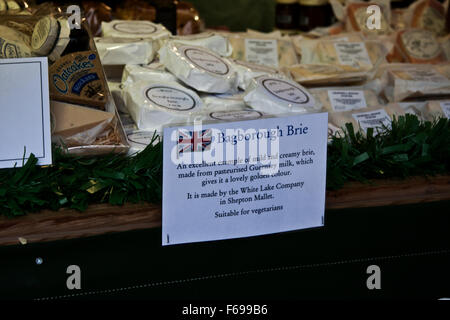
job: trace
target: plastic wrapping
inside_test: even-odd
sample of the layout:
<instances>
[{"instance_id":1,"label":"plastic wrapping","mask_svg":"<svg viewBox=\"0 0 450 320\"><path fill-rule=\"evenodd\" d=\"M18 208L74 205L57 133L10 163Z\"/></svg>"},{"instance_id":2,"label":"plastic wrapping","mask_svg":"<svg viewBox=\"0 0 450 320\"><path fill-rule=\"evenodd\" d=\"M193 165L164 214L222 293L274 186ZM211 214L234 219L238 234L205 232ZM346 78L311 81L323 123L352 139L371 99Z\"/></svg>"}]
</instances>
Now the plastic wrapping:
<instances>
[{"instance_id":1,"label":"plastic wrapping","mask_svg":"<svg viewBox=\"0 0 450 320\"><path fill-rule=\"evenodd\" d=\"M217 94L213 95L207 94L202 94L201 97L204 103L205 109L210 110L218 111L237 110L241 110L246 109L246 105L243 99L245 94L244 92L239 92L234 94Z\"/></svg>"},{"instance_id":2,"label":"plastic wrapping","mask_svg":"<svg viewBox=\"0 0 450 320\"><path fill-rule=\"evenodd\" d=\"M188 89L177 83L152 82L146 81L139 81L124 88L124 98L127 107L138 128L142 130L156 130L158 133L162 132L163 126L171 124L183 124L187 123L192 115L203 111L203 102L194 91Z\"/></svg>"},{"instance_id":3,"label":"plastic wrapping","mask_svg":"<svg viewBox=\"0 0 450 320\"><path fill-rule=\"evenodd\" d=\"M289 78L278 69L256 64L251 63L238 60L229 60L237 74L238 78L238 85L239 89L246 90L251 81L256 77L264 75L270 75L281 78Z\"/></svg>"},{"instance_id":4,"label":"plastic wrapping","mask_svg":"<svg viewBox=\"0 0 450 320\"><path fill-rule=\"evenodd\" d=\"M398 32L397 37L397 48L403 59L403 61L411 63L439 63L447 61L447 58L443 50L441 45L435 35L430 31L422 29L409 29Z\"/></svg>"},{"instance_id":5,"label":"plastic wrapping","mask_svg":"<svg viewBox=\"0 0 450 320\"><path fill-rule=\"evenodd\" d=\"M383 125L389 127L394 116L398 117L404 115L405 113L402 108L401 108L395 104L391 104L387 106L376 106L363 109L343 112L329 112L329 121L334 127L341 128L345 128L346 123L352 123L355 128L359 128L366 133L368 128L373 128L375 135L377 132L377 128L382 128Z\"/></svg>"},{"instance_id":6,"label":"plastic wrapping","mask_svg":"<svg viewBox=\"0 0 450 320\"><path fill-rule=\"evenodd\" d=\"M230 43L228 39L222 35L212 32L206 32L198 34L183 36L174 36L170 37L170 40L187 45L191 45L203 47L208 49L224 57L229 57L232 53L232 48Z\"/></svg>"},{"instance_id":7,"label":"plastic wrapping","mask_svg":"<svg viewBox=\"0 0 450 320\"><path fill-rule=\"evenodd\" d=\"M298 82L305 84L334 84L359 82L371 79L379 66L386 61L387 49L381 42L377 41L350 42L326 40L306 40L300 43L301 63L288 68L293 78Z\"/></svg>"},{"instance_id":8,"label":"plastic wrapping","mask_svg":"<svg viewBox=\"0 0 450 320\"><path fill-rule=\"evenodd\" d=\"M218 93L233 92L237 91L237 85L238 79L236 73L228 62L213 52L205 48L196 46L189 46L172 41L168 41L159 51L160 61L169 71L186 84L201 92Z\"/></svg>"},{"instance_id":9,"label":"plastic wrapping","mask_svg":"<svg viewBox=\"0 0 450 320\"><path fill-rule=\"evenodd\" d=\"M367 108L368 107L379 105L382 101L375 91L361 86L356 86L354 87L325 87L309 89L309 92L314 96L317 107L330 112L339 112L348 111Z\"/></svg>"},{"instance_id":10,"label":"plastic wrapping","mask_svg":"<svg viewBox=\"0 0 450 320\"><path fill-rule=\"evenodd\" d=\"M338 0L330 0L330 4L331 4L335 15L338 20L345 23L345 29L349 32L363 32L365 35L370 37L379 35L388 34L392 31L390 24L391 19L390 0L374 0L369 2L355 1L348 1L345 6ZM371 12L367 13L367 8L372 5L377 5L380 9L380 24L378 28L368 27L368 19L373 13Z\"/></svg>"},{"instance_id":11,"label":"plastic wrapping","mask_svg":"<svg viewBox=\"0 0 450 320\"><path fill-rule=\"evenodd\" d=\"M302 86L290 80L277 78L269 76L261 76L254 79L247 90L244 99L246 104L256 110L268 114L275 115L289 113L293 112L298 113L304 113L317 111L314 97Z\"/></svg>"},{"instance_id":12,"label":"plastic wrapping","mask_svg":"<svg viewBox=\"0 0 450 320\"><path fill-rule=\"evenodd\" d=\"M438 118L445 118L450 119L450 100L443 100L441 101L430 101L426 104L425 111L425 116L426 120L433 121Z\"/></svg>"},{"instance_id":13,"label":"plastic wrapping","mask_svg":"<svg viewBox=\"0 0 450 320\"><path fill-rule=\"evenodd\" d=\"M120 38L124 38L139 39L143 38L146 39L159 40L163 39L168 38L171 34L165 27L160 24L156 24L149 21L137 20L114 20L110 22L102 22L102 33L103 37Z\"/></svg>"},{"instance_id":14,"label":"plastic wrapping","mask_svg":"<svg viewBox=\"0 0 450 320\"><path fill-rule=\"evenodd\" d=\"M417 98L442 96L446 96L450 95L450 64L433 65L409 64L391 64L383 66L379 71L384 88L384 94L388 101L395 102L402 101L406 99Z\"/></svg>"},{"instance_id":15,"label":"plastic wrapping","mask_svg":"<svg viewBox=\"0 0 450 320\"><path fill-rule=\"evenodd\" d=\"M126 86L139 81L146 81L153 82L157 81L164 82L176 82L179 80L170 73L166 71L163 65L158 63L153 63L148 65L126 65L123 71L122 78L122 85Z\"/></svg>"},{"instance_id":16,"label":"plastic wrapping","mask_svg":"<svg viewBox=\"0 0 450 320\"><path fill-rule=\"evenodd\" d=\"M231 44L233 51L231 58L237 60L259 64L275 68L287 67L298 63L296 52L290 37L282 37L278 34L265 34L251 31L247 33L224 33L228 38Z\"/></svg>"},{"instance_id":17,"label":"plastic wrapping","mask_svg":"<svg viewBox=\"0 0 450 320\"><path fill-rule=\"evenodd\" d=\"M153 42L145 39L110 38L94 38L98 52L103 65L114 65L137 64L148 64L153 61L156 51Z\"/></svg>"},{"instance_id":18,"label":"plastic wrapping","mask_svg":"<svg viewBox=\"0 0 450 320\"><path fill-rule=\"evenodd\" d=\"M405 11L403 16L403 20L406 26L410 28L418 28L427 30L437 35L442 35L446 33L446 23L445 10L443 5L439 1L435 0L420 0L411 4L409 8Z\"/></svg>"}]
</instances>

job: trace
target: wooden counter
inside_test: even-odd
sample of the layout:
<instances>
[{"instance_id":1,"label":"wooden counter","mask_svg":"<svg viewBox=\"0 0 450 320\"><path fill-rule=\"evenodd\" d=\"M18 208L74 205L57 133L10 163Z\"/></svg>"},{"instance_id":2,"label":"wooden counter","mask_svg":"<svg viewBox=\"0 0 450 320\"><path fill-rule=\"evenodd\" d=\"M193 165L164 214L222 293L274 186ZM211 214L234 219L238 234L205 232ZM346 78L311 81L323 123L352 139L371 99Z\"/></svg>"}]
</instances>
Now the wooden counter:
<instances>
[{"instance_id":1,"label":"wooden counter","mask_svg":"<svg viewBox=\"0 0 450 320\"><path fill-rule=\"evenodd\" d=\"M0 245L10 245L24 243L32 243L77 238L99 235L107 233L161 227L161 205L146 204L129 204L122 206L114 206L103 204L90 206L88 210L84 212L66 209L58 211L45 211L14 218L0 217ZM436 177L416 177L405 180L381 180L373 181L369 184L363 184L355 182L348 183L340 191L327 191L326 210L400 205L450 200L450 176L438 176Z\"/></svg>"}]
</instances>

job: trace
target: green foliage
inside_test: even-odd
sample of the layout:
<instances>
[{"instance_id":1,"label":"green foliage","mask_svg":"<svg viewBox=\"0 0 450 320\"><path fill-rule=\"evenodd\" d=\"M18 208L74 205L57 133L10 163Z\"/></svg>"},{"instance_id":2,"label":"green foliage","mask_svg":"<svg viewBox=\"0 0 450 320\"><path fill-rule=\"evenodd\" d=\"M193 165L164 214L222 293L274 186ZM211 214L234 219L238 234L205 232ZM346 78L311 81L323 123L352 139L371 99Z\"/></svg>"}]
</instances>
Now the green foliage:
<instances>
[{"instance_id":1,"label":"green foliage","mask_svg":"<svg viewBox=\"0 0 450 320\"><path fill-rule=\"evenodd\" d=\"M115 205L121 205L127 202L137 203L141 201L154 202L160 202L162 191L162 144L158 143L153 146L152 142L146 149L133 157L128 157L124 155L111 154L106 156L89 158L73 157L65 155L55 146L53 153L54 165L42 167L36 166L37 160L32 154L22 168L0 169L0 213L9 216L15 216L44 209L57 210L62 207L67 207L83 211L92 203L109 203ZM153 143L158 137L153 136Z\"/></svg>"},{"instance_id":2,"label":"green foliage","mask_svg":"<svg viewBox=\"0 0 450 320\"><path fill-rule=\"evenodd\" d=\"M157 203L161 202L162 192L162 143L154 143L157 138L155 135L153 142L143 151L133 157L115 154L99 157L86 158L66 156L59 149L54 147L54 165L43 167L36 166L37 160L32 154L22 168L0 169L0 213L9 216L16 216L45 209L57 210L63 206L83 211L92 203L109 203L115 205L121 205L127 202L137 203L143 201ZM374 178L403 178L415 175L428 175L450 173L450 120L440 119L433 122L420 122L416 116L407 115L394 120L390 129L385 127L376 134L370 129L366 135L360 132L356 132L351 124L347 124L344 136L334 137L328 147L327 180L327 189L331 190L341 188L348 180L364 181Z\"/></svg>"},{"instance_id":3,"label":"green foliage","mask_svg":"<svg viewBox=\"0 0 450 320\"><path fill-rule=\"evenodd\" d=\"M378 178L387 179L395 177L403 178L416 175L431 175L448 173L450 169L450 121L444 118L438 119L433 122L420 122L416 116L406 115L393 120L391 129L384 127L375 134L370 128L365 136L361 131L355 132L352 124L348 123L343 137L334 137L328 148L327 171L327 189L339 189L346 181L355 180L363 182L369 179Z\"/></svg>"}]
</instances>

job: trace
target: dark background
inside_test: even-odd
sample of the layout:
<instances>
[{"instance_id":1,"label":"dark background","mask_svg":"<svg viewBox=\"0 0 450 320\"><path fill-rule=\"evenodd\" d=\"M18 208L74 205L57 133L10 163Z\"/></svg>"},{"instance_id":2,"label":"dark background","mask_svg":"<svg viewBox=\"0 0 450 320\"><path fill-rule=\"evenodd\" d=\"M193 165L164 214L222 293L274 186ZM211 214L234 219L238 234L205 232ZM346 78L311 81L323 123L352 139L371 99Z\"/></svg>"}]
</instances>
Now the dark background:
<instances>
[{"instance_id":1,"label":"dark background","mask_svg":"<svg viewBox=\"0 0 450 320\"><path fill-rule=\"evenodd\" d=\"M402 299L406 298L435 299L450 296L450 231L449 202L394 207L327 211L325 228L322 228L241 239L161 247L161 228L112 234L88 238L0 248L0 299L36 299L40 298L87 299L137 299L198 301L205 300L233 301L250 299L255 301L297 299ZM66 286L66 268L74 264L81 268L81 290L68 290ZM381 290L367 290L367 267L374 264L381 268ZM35 261L39 256L44 262L38 266Z\"/></svg>"}]
</instances>

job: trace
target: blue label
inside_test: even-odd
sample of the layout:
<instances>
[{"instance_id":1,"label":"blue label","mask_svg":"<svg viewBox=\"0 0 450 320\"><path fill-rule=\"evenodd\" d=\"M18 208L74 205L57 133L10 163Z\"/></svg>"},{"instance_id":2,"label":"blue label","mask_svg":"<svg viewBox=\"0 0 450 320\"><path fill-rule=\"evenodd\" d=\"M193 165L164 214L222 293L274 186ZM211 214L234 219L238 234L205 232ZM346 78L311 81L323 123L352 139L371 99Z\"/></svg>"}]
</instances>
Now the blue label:
<instances>
[{"instance_id":1,"label":"blue label","mask_svg":"<svg viewBox=\"0 0 450 320\"><path fill-rule=\"evenodd\" d=\"M92 73L84 76L77 80L77 81L72 88L72 93L74 93L78 95L80 95L81 92L86 84L99 79L98 75L96 73Z\"/></svg>"}]
</instances>

